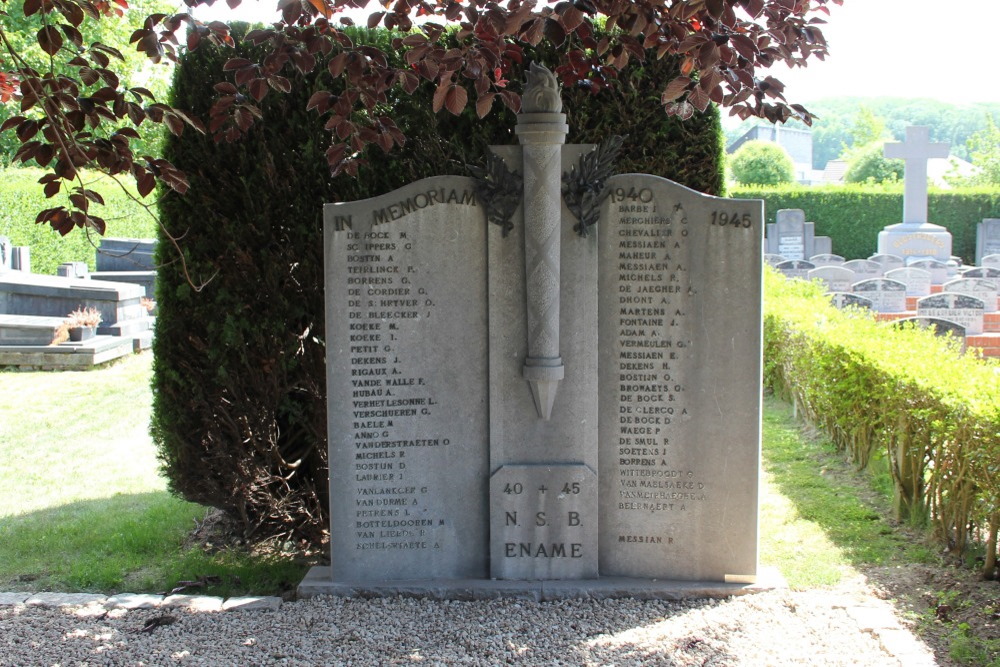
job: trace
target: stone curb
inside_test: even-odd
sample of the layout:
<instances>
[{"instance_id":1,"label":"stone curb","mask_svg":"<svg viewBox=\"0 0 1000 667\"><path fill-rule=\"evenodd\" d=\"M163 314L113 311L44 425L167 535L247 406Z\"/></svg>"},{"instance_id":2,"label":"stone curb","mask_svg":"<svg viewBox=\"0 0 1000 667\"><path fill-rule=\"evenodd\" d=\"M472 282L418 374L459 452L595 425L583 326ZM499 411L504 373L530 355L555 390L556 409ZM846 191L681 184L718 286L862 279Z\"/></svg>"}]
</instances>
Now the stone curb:
<instances>
[{"instance_id":1,"label":"stone curb","mask_svg":"<svg viewBox=\"0 0 1000 667\"><path fill-rule=\"evenodd\" d=\"M249 596L225 598L213 596L183 595L172 595L168 596L148 594L122 593L111 596L85 593L54 593L0 592L0 607L18 605L51 608L70 606L99 606L108 609L124 609L181 608L196 612L243 611L277 611L281 606L283 601L281 597L269 596Z\"/></svg>"}]
</instances>

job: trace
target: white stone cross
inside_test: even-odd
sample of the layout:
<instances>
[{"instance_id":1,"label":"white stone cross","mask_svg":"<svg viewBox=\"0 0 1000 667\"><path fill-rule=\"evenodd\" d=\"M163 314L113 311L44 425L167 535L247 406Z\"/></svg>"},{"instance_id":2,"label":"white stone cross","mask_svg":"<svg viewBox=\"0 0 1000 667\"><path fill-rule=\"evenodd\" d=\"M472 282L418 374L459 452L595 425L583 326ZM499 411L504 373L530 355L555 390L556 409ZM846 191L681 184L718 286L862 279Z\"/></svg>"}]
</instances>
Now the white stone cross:
<instances>
[{"instance_id":1,"label":"white stone cross","mask_svg":"<svg viewBox=\"0 0 1000 667\"><path fill-rule=\"evenodd\" d=\"M893 159L901 159L905 160L904 183L904 202L903 223L920 225L928 223L927 206L927 180L928 176L927 163L930 158L941 158L948 157L950 150L950 143L929 143L929 126L908 126L906 130L906 139L904 143L887 143L884 147L884 156Z\"/></svg>"}]
</instances>

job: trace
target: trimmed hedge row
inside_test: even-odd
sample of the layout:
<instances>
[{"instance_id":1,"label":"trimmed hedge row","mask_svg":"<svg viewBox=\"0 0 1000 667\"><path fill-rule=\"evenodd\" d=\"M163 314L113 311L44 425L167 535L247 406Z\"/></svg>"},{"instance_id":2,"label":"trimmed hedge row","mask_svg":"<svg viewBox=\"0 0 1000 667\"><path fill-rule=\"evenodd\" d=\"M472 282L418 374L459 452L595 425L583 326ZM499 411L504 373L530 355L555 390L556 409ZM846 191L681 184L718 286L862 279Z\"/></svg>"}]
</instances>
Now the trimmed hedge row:
<instances>
[{"instance_id":1,"label":"trimmed hedge row","mask_svg":"<svg viewBox=\"0 0 1000 667\"><path fill-rule=\"evenodd\" d=\"M161 236L157 334L155 348L153 433L172 489L187 499L224 509L256 537L290 535L318 543L327 527L326 417L323 312L322 207L325 202L358 200L384 193L425 176L466 173L466 163L481 164L489 144L516 144L513 114L505 110L480 121L471 109L459 116L431 113L431 87L390 100L393 117L409 141L388 156L376 151L357 177L330 177L323 154L330 140L316 114L304 110L311 93L328 84L324 66L315 75L294 77L292 94L267 96L262 107L265 118L243 141L223 145L193 133L167 140L167 157L188 174L192 186L185 197L167 196L161 208L164 228L178 239L185 263L179 262L178 249ZM700 190L718 194L722 187L722 135L716 109L685 122L664 115L656 92L676 73L675 62L651 59L649 65L627 69L618 87L595 96L582 89L564 90L564 108L570 117L570 143L597 143L610 134L627 135L617 166L618 172L646 171L672 178ZM257 57L242 44L233 53L204 46L186 55L176 72L173 104L204 116L212 102L212 86L228 57ZM387 32L356 31L355 42L376 43L394 59ZM560 61L554 50L525 56L553 66ZM211 278L201 291L193 289L182 269L186 266L194 283ZM520 66L504 74L512 83L524 80Z\"/></svg>"},{"instance_id":2,"label":"trimmed hedge row","mask_svg":"<svg viewBox=\"0 0 1000 667\"><path fill-rule=\"evenodd\" d=\"M764 199L767 222L774 222L777 210L796 208L804 210L807 220L816 222L816 234L831 237L834 252L849 259L866 258L876 252L878 234L885 226L900 222L903 209L902 186L866 186L857 185L812 187L790 186L762 188L758 187L733 187L728 195L733 197ZM931 189L928 196L928 218L930 222L948 228L953 237L953 254L961 256L967 264L975 260L976 225L987 217L1000 217L1000 188L965 188L948 191Z\"/></svg>"},{"instance_id":3,"label":"trimmed hedge row","mask_svg":"<svg viewBox=\"0 0 1000 667\"><path fill-rule=\"evenodd\" d=\"M817 285L797 280L788 280L768 268L765 280L765 384L798 405L809 421L819 426L862 468L875 456L886 456L894 483L896 518L919 523L929 519L939 540L955 553L963 552L971 538L985 540L987 547L987 575L992 575L995 562L997 527L1000 523L1000 366L959 352L955 343L919 329L897 329L877 322L863 311L838 311Z\"/></svg>"},{"instance_id":4,"label":"trimmed hedge row","mask_svg":"<svg viewBox=\"0 0 1000 667\"><path fill-rule=\"evenodd\" d=\"M54 274L61 262L84 261L94 271L96 253L95 246L100 246L100 235L75 229L67 238L61 236L47 225L34 224L38 212L59 202L59 197L47 200L37 180L46 172L37 168L0 168L0 235L9 237L14 246L30 246L32 271L36 273ZM98 185L105 200L105 206L95 206L96 213L108 221L108 236L136 238L150 238L156 235L156 222L137 202L131 199L115 184Z\"/></svg>"}]
</instances>

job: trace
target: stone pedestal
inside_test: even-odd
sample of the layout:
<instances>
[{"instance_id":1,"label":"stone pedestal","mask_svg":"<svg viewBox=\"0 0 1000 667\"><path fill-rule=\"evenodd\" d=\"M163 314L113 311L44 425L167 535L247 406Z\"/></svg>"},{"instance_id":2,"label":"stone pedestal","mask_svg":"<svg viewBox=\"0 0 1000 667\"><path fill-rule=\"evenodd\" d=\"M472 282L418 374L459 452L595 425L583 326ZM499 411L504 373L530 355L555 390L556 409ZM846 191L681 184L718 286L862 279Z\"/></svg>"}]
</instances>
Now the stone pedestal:
<instances>
[{"instance_id":1,"label":"stone pedestal","mask_svg":"<svg viewBox=\"0 0 1000 667\"><path fill-rule=\"evenodd\" d=\"M896 255L906 259L913 258L931 258L946 262L950 259L952 252L952 237L949 231L944 227L928 223L901 223L886 227L878 235L878 253Z\"/></svg>"}]
</instances>

